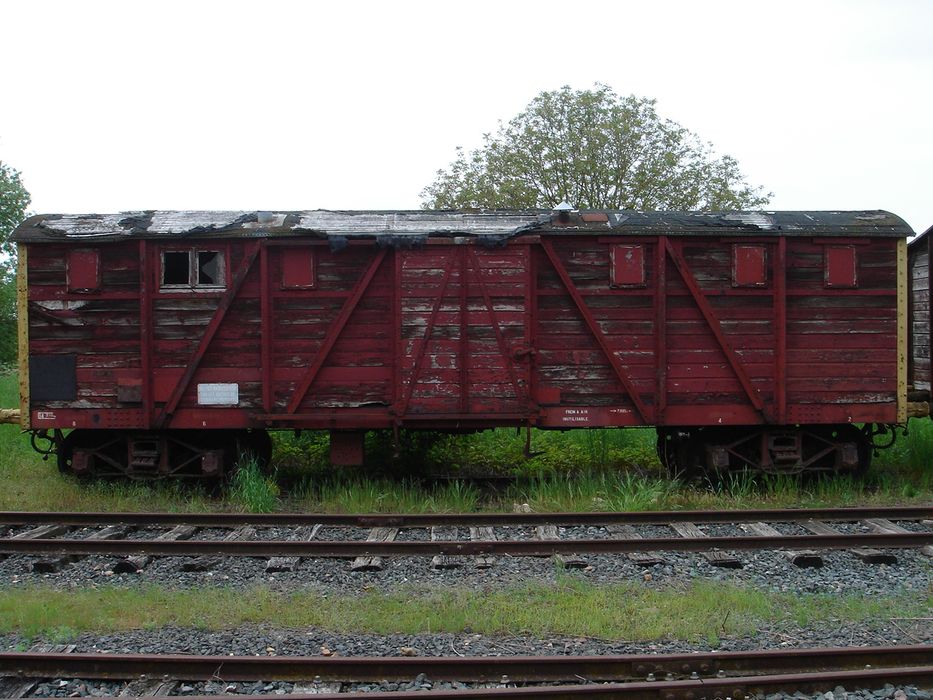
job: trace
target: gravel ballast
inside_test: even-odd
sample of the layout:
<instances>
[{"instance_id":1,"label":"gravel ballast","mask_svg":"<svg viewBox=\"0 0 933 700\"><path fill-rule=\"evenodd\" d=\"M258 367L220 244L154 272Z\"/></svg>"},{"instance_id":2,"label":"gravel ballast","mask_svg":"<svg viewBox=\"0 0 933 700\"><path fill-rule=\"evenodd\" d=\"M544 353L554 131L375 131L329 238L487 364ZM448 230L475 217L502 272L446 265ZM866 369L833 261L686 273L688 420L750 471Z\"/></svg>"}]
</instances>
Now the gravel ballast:
<instances>
[{"instance_id":1,"label":"gravel ballast","mask_svg":"<svg viewBox=\"0 0 933 700\"><path fill-rule=\"evenodd\" d=\"M477 567L475 557L450 557L459 567L432 569L431 557L384 557L381 571L351 571L351 559L302 559L293 571L266 572L266 559L227 557L203 571L184 571L191 557L156 557L140 572L119 573L114 570L117 558L91 555L48 574L31 570L36 557L17 555L0 560L0 579L12 585L34 583L66 588L102 585L125 586L151 584L180 588L269 586L277 590L308 589L329 593L356 593L363 587L385 591L412 584L423 585L483 587L522 584L530 581L555 582L563 573L559 564L550 557L495 557L491 568ZM781 551L734 551L743 568L731 569L715 566L700 553L662 552L662 564L645 567L623 554L581 554L584 566L573 573L594 585L641 581L646 585L663 587L696 578L746 585L774 592L882 595L919 593L928 590L933 569L931 559L915 549L887 550L897 559L895 564L867 564L845 549L822 551L823 567L806 569L794 565ZM609 534L602 527L567 527L558 529L563 540L607 538ZM366 537L366 529L348 527L338 532L321 532L318 537L359 540ZM528 528L497 528L498 538L529 539L532 535ZM728 524L702 527L709 535L743 534L740 528ZM425 539L428 530L401 529L398 540ZM197 534L197 539L222 539L224 531L214 529ZM264 532L259 530L260 539L287 538L288 531ZM646 537L658 536L660 527L646 526L637 530ZM794 524L778 524L779 528L794 534ZM131 537L152 537L145 530Z\"/></svg>"}]
</instances>

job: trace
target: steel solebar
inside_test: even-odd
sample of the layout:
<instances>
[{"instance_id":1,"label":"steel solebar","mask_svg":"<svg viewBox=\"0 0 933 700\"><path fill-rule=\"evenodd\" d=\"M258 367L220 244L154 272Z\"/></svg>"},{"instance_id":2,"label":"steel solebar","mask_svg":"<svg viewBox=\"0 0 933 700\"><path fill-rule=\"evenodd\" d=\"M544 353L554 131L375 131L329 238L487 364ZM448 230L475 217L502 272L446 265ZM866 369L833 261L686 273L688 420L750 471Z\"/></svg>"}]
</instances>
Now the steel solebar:
<instances>
[{"instance_id":1,"label":"steel solebar","mask_svg":"<svg viewBox=\"0 0 933 700\"><path fill-rule=\"evenodd\" d=\"M234 527L242 525L267 526L305 526L319 523L327 526L384 527L421 527L449 525L470 526L497 526L543 524L565 525L640 524L664 525L673 522L716 523L767 522L788 522L804 520L843 521L853 522L868 518L885 518L891 520L910 520L933 519L933 506L899 506L895 507L878 507L688 511L602 512L562 513L448 513L426 514L331 514L297 513L253 514L229 513L121 513L0 511L0 525L37 525L51 522L79 526L122 524L144 527L172 526L181 524L205 527Z\"/></svg>"},{"instance_id":2,"label":"steel solebar","mask_svg":"<svg viewBox=\"0 0 933 700\"><path fill-rule=\"evenodd\" d=\"M840 684L846 688L877 687L886 683L925 686L933 685L933 666L880 669L802 673L726 678L713 678L696 680L542 686L425 691L379 692L377 696L391 700L417 700L425 697L488 700L499 698L506 700L529 698L553 700L577 700L581 698L625 698L629 700L697 700L729 697L738 700L779 690L784 691L825 692ZM372 700L373 692L288 694L289 700ZM200 696L188 695L186 700L217 700L221 698L242 698L242 695Z\"/></svg>"},{"instance_id":3,"label":"steel solebar","mask_svg":"<svg viewBox=\"0 0 933 700\"><path fill-rule=\"evenodd\" d=\"M811 671L815 669L857 669L869 665L876 667L932 665L933 645L847 648L811 648L732 652L579 656L433 657L277 657L74 653L62 654L23 652L0 653L0 676L132 679L143 676L195 681L223 677L226 681L305 680L309 679L367 681L390 679L405 680L424 672L429 678L475 682L498 681L504 674L514 682L557 681L580 678L592 681L643 679L650 673L699 674L710 675L720 671L741 672Z\"/></svg>"},{"instance_id":4,"label":"steel solebar","mask_svg":"<svg viewBox=\"0 0 933 700\"><path fill-rule=\"evenodd\" d=\"M316 557L474 555L546 556L554 554L583 553L624 553L642 551L682 551L792 549L845 549L854 547L913 548L933 545L933 533L869 533L850 535L736 536L697 538L646 538L638 540L604 539L457 541L373 541L225 540L121 540L25 539L0 538L0 553L51 553L93 555L127 555L144 554L166 556L198 556L205 555L254 557L287 556Z\"/></svg>"}]
</instances>

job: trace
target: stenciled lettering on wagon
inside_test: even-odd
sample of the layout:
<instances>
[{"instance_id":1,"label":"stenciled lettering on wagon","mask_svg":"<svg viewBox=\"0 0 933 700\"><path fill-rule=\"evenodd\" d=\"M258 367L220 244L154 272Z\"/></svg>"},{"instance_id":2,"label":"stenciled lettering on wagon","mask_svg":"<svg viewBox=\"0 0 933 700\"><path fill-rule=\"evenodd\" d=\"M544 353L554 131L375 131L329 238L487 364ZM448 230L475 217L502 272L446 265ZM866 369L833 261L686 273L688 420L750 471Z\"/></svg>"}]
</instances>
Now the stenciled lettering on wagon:
<instances>
[{"instance_id":1,"label":"stenciled lettering on wagon","mask_svg":"<svg viewBox=\"0 0 933 700\"><path fill-rule=\"evenodd\" d=\"M561 421L565 423L588 423L590 420L589 409L583 408L576 409L572 408L565 408L563 416L561 417Z\"/></svg>"},{"instance_id":2,"label":"stenciled lettering on wagon","mask_svg":"<svg viewBox=\"0 0 933 700\"><path fill-rule=\"evenodd\" d=\"M52 421L56 419L56 414L51 411L37 411L37 420L44 421L49 420L47 421Z\"/></svg>"},{"instance_id":3,"label":"stenciled lettering on wagon","mask_svg":"<svg viewBox=\"0 0 933 700\"><path fill-rule=\"evenodd\" d=\"M197 386L199 405L236 405L239 403L238 394L238 383L199 383Z\"/></svg>"}]
</instances>

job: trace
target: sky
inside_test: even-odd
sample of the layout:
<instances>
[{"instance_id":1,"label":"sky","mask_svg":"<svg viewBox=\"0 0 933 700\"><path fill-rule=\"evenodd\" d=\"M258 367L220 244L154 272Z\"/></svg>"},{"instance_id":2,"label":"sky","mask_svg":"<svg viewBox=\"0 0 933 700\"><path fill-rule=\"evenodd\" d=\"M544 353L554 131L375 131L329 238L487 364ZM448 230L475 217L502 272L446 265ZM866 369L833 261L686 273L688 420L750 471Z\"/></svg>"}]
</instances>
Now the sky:
<instances>
[{"instance_id":1,"label":"sky","mask_svg":"<svg viewBox=\"0 0 933 700\"><path fill-rule=\"evenodd\" d=\"M477 147L485 134L516 115L541 91L607 84L619 94L655 98L660 115L678 122L738 161L748 181L773 193L769 209L885 209L901 215L918 233L933 225L933 41L933 0L730 2L616 1L328 2L94 1L0 0L3 69L0 84L0 160L21 171L36 213L98 213L145 209L296 210L308 209L409 209L421 206L420 191L454 158L456 146Z\"/></svg>"}]
</instances>

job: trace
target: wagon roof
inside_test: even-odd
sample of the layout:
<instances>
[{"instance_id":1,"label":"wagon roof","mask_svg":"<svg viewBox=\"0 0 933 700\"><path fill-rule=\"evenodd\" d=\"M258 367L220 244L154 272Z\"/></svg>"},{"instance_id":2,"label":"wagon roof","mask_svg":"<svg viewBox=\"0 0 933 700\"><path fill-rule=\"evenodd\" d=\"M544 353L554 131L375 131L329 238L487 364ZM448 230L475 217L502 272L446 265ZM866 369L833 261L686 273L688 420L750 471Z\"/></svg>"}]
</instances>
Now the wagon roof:
<instances>
[{"instance_id":1,"label":"wagon roof","mask_svg":"<svg viewBox=\"0 0 933 700\"><path fill-rule=\"evenodd\" d=\"M900 217L884 211L857 211L653 212L586 210L560 212L547 210L397 211L151 211L104 214L49 214L30 217L14 231L13 240L20 242L50 242L69 240L113 241L134 238L197 238L315 236L320 238L360 236L407 240L413 237L467 235L506 238L523 234L628 234L716 235L731 234L909 236L914 232Z\"/></svg>"}]
</instances>

